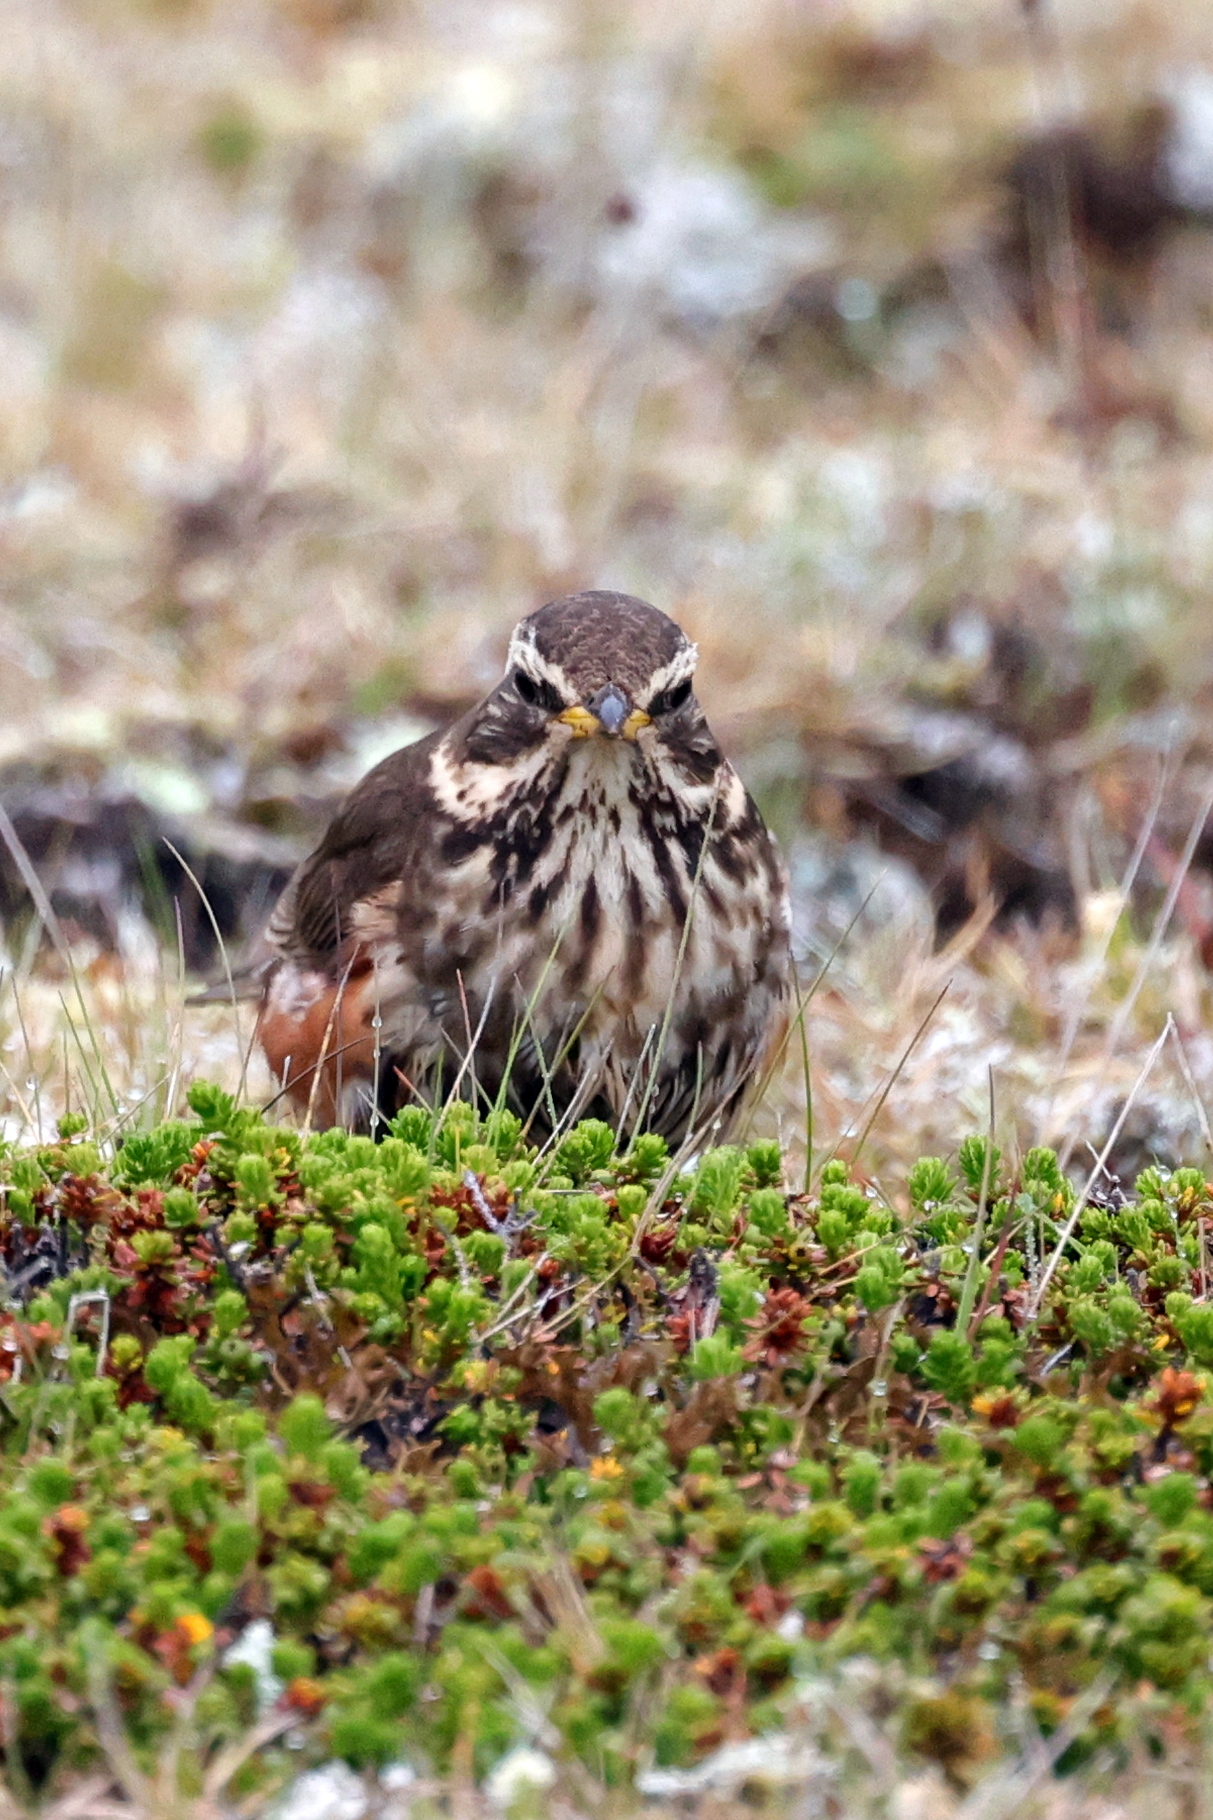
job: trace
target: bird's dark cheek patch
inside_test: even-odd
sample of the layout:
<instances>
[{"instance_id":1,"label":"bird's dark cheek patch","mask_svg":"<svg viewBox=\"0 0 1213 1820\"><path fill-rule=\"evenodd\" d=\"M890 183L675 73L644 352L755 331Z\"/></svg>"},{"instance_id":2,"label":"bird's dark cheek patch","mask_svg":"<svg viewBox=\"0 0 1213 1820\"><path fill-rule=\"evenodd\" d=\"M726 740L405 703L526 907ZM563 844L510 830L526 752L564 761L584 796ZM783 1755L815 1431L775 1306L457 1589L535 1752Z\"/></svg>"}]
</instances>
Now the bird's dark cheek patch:
<instances>
[{"instance_id":1,"label":"bird's dark cheek patch","mask_svg":"<svg viewBox=\"0 0 1213 1820\"><path fill-rule=\"evenodd\" d=\"M506 708L468 731L458 755L459 761L476 764L507 765L542 746L548 738L547 717L540 711L529 709L520 704L513 712Z\"/></svg>"},{"instance_id":2,"label":"bird's dark cheek patch","mask_svg":"<svg viewBox=\"0 0 1213 1820\"><path fill-rule=\"evenodd\" d=\"M449 830L442 840L440 850L442 861L448 865L456 865L470 857L487 843L488 835L484 824L458 825Z\"/></svg>"}]
</instances>

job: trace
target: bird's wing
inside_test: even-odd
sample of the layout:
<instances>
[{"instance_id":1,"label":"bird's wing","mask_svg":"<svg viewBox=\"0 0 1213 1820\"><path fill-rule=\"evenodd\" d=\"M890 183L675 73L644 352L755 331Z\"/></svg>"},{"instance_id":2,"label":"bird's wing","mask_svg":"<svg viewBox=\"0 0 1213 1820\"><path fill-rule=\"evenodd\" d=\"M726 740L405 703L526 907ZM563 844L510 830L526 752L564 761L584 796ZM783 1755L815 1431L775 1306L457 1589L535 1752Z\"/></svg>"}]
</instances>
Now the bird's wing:
<instances>
[{"instance_id":1,"label":"bird's wing","mask_svg":"<svg viewBox=\"0 0 1213 1820\"><path fill-rule=\"evenodd\" d=\"M231 1004L233 1000L248 1002L256 1001L263 996L266 972L277 961L275 956L268 960L263 959L256 963L233 968L231 975L209 981L206 985L187 995L184 1002L188 1007L193 1008L214 1004Z\"/></svg>"},{"instance_id":2,"label":"bird's wing","mask_svg":"<svg viewBox=\"0 0 1213 1820\"><path fill-rule=\"evenodd\" d=\"M442 817L437 812L430 782L430 758L440 735L436 733L386 758L357 785L336 815L318 848L303 862L283 892L268 922L267 939L280 956L306 967L327 970L344 962L351 938L359 932L359 907L391 888L397 893L423 888Z\"/></svg>"}]
</instances>

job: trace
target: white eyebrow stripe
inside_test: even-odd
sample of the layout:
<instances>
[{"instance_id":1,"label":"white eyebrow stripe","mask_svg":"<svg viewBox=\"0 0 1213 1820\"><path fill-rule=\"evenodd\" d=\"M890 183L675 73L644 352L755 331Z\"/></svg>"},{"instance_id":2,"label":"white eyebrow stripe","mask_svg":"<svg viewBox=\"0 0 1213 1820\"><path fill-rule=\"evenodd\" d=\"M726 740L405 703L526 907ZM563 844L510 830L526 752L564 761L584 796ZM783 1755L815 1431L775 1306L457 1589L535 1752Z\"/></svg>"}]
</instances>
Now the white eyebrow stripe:
<instances>
[{"instance_id":1,"label":"white eyebrow stripe","mask_svg":"<svg viewBox=\"0 0 1213 1820\"><path fill-rule=\"evenodd\" d=\"M693 675L698 659L698 647L689 643L671 661L656 671L650 679L646 700L651 701L657 695Z\"/></svg>"},{"instance_id":2,"label":"white eyebrow stripe","mask_svg":"<svg viewBox=\"0 0 1213 1820\"><path fill-rule=\"evenodd\" d=\"M517 667L537 681L543 681L555 688L569 701L578 701L580 696L567 674L559 664L541 654L535 646L533 631L520 628L511 640L507 656L507 671ZM678 684L693 674L698 660L698 647L688 641L669 662L657 669L637 693L636 700L651 701L654 696Z\"/></svg>"},{"instance_id":3,"label":"white eyebrow stripe","mask_svg":"<svg viewBox=\"0 0 1213 1820\"><path fill-rule=\"evenodd\" d=\"M576 700L576 694L566 674L560 666L542 656L535 647L532 638L516 635L511 641L507 657L507 671L515 667L520 668L535 680L545 682L554 688L568 700Z\"/></svg>"},{"instance_id":4,"label":"white eyebrow stripe","mask_svg":"<svg viewBox=\"0 0 1213 1820\"><path fill-rule=\"evenodd\" d=\"M511 638L507 654L507 668L521 661L524 654L535 654L534 635L533 629L524 622L515 631Z\"/></svg>"}]
</instances>

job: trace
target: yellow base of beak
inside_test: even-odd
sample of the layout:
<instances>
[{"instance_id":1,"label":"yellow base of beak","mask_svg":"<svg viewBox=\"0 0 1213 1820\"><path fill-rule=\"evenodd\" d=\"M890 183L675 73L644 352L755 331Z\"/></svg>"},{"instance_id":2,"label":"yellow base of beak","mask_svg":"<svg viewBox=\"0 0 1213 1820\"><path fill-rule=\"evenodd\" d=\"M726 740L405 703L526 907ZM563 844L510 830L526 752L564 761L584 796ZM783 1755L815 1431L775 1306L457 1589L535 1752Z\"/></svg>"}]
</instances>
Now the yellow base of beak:
<instances>
[{"instance_id":1,"label":"yellow base of beak","mask_svg":"<svg viewBox=\"0 0 1213 1820\"><path fill-rule=\"evenodd\" d=\"M575 737L582 738L605 732L603 725L596 715L582 705L576 705L561 712L556 718L561 723L570 727ZM628 715L620 730L621 737L633 741L640 730L651 724L651 717L642 710L633 709Z\"/></svg>"},{"instance_id":2,"label":"yellow base of beak","mask_svg":"<svg viewBox=\"0 0 1213 1820\"><path fill-rule=\"evenodd\" d=\"M559 722L570 727L575 737L589 737L603 731L602 725L597 716L583 706L577 705L566 709L556 717Z\"/></svg>"}]
</instances>

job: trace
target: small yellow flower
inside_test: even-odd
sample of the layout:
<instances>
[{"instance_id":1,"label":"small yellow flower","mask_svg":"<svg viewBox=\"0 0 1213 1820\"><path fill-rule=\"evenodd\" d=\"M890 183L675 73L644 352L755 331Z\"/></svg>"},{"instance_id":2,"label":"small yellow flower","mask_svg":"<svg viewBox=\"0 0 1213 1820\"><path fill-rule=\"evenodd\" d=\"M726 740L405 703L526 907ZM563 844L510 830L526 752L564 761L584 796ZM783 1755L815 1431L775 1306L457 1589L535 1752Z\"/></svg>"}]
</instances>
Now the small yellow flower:
<instances>
[{"instance_id":1,"label":"small yellow flower","mask_svg":"<svg viewBox=\"0 0 1213 1820\"><path fill-rule=\"evenodd\" d=\"M177 1628L185 1635L191 1646L196 1646L209 1640L213 1633L213 1627L209 1620L200 1612L193 1611L180 1615L176 1621Z\"/></svg>"},{"instance_id":2,"label":"small yellow flower","mask_svg":"<svg viewBox=\"0 0 1213 1820\"><path fill-rule=\"evenodd\" d=\"M614 1456L597 1457L591 1464L590 1471L591 1478L597 1480L611 1479L621 1477L624 1470L622 1466Z\"/></svg>"}]
</instances>

